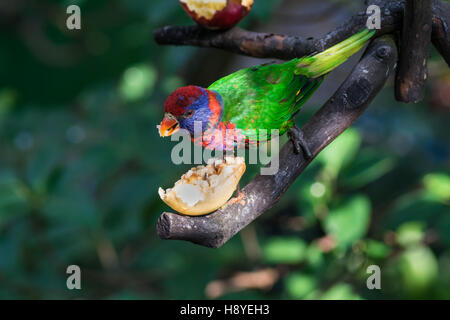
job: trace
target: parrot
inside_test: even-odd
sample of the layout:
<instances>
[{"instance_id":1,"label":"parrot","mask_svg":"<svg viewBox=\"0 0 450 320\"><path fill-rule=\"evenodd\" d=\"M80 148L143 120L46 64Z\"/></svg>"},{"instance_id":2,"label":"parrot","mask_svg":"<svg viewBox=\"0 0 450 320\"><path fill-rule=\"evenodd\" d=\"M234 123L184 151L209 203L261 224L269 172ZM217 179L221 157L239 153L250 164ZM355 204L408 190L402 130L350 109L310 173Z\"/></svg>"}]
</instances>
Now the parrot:
<instances>
[{"instance_id":1,"label":"parrot","mask_svg":"<svg viewBox=\"0 0 450 320\"><path fill-rule=\"evenodd\" d=\"M267 141L271 138L270 134L258 134L264 129L266 133L275 128L280 136L287 133L294 144L294 151L298 153L302 152L308 158L312 156L301 130L295 126L294 117L300 109L321 84L328 73L343 63L352 55L361 49L376 32L365 28L350 37L322 52L316 54L294 59L283 63L270 63L242 69L237 71L214 82L207 88L192 85L179 88L170 94L164 104L164 116L162 122L157 127L161 137L168 137L183 128L189 132L192 142L205 148L226 151L242 146L246 148L257 146L263 141ZM201 131L201 135L195 135L195 122Z\"/></svg>"}]
</instances>

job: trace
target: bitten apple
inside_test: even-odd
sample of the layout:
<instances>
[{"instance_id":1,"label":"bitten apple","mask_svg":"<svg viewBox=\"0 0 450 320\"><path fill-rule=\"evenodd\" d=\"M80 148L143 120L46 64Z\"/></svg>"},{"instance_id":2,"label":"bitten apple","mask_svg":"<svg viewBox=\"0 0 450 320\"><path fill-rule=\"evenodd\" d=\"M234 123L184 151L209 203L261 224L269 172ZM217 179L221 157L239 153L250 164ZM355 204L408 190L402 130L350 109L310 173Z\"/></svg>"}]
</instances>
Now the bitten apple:
<instances>
[{"instance_id":1,"label":"bitten apple","mask_svg":"<svg viewBox=\"0 0 450 320\"><path fill-rule=\"evenodd\" d=\"M252 7L254 0L179 0L184 9L195 22L203 27L213 30L221 30L230 28L234 26L238 23L248 14Z\"/></svg>"},{"instance_id":2,"label":"bitten apple","mask_svg":"<svg viewBox=\"0 0 450 320\"><path fill-rule=\"evenodd\" d=\"M207 214L216 210L226 204L233 194L246 168L244 159L241 157L226 157L224 162L222 159L210 159L206 166L200 166L192 168L177 181L173 187L166 190L159 188L158 192L162 200L173 209L182 214L194 216Z\"/></svg>"}]
</instances>

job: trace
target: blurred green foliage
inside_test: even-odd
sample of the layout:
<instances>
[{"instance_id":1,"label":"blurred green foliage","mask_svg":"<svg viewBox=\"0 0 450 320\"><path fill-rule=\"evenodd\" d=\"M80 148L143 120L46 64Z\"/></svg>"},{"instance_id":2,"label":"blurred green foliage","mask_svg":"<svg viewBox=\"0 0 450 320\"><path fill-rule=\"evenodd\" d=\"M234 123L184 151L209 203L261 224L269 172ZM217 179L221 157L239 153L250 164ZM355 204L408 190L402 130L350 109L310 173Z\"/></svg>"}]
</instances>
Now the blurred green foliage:
<instances>
[{"instance_id":1,"label":"blurred green foliage","mask_svg":"<svg viewBox=\"0 0 450 320\"><path fill-rule=\"evenodd\" d=\"M155 127L161 119L164 99L174 89L187 82L182 76L186 66L196 58L197 49L184 47L159 47L151 39L153 29L165 24L192 24L176 1L117 0L111 1L45 1L13 1L6 10L1 11L0 50L0 298L22 298L197 299L208 298L205 289L211 281L228 278L241 271L252 271L269 268L278 274L269 289L225 290L219 298L352 299L425 298L450 299L450 191L448 110L438 115L430 107L430 96L421 104L407 106L394 102L390 85L380 94L364 116L319 155L282 198L280 203L220 249L213 250L182 242L162 241L156 237L155 226L159 214L167 209L157 195L158 186L168 187L186 170L186 166L174 166L170 160L171 142L160 139ZM265 23L280 1L256 1L253 11L243 25ZM76 3L82 8L82 31L65 30L65 6ZM66 267L72 264L80 265L82 272L82 291L66 290ZM372 264L380 265L382 273L382 290L368 290L366 267ZM435 53L432 63L445 66Z\"/></svg>"}]
</instances>

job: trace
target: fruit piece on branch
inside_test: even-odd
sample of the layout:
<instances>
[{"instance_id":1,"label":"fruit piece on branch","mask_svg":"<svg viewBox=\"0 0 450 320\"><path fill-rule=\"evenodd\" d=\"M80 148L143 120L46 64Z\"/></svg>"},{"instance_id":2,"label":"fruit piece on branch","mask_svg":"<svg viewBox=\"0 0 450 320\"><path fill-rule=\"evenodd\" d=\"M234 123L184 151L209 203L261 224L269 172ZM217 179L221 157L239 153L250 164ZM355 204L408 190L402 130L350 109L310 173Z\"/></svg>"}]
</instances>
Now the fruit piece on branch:
<instances>
[{"instance_id":1,"label":"fruit piece on branch","mask_svg":"<svg viewBox=\"0 0 450 320\"><path fill-rule=\"evenodd\" d=\"M184 9L193 20L202 27L213 30L222 30L231 28L237 24L248 14L252 7L254 0L179 0Z\"/></svg>"},{"instance_id":2,"label":"fruit piece on branch","mask_svg":"<svg viewBox=\"0 0 450 320\"><path fill-rule=\"evenodd\" d=\"M225 160L212 158L208 162L206 166L203 165L192 168L186 173L175 183L174 187L166 190L159 188L158 192L162 200L173 209L182 214L194 216L207 214L216 210L226 204L233 194L246 168L245 162L242 157L226 157Z\"/></svg>"}]
</instances>

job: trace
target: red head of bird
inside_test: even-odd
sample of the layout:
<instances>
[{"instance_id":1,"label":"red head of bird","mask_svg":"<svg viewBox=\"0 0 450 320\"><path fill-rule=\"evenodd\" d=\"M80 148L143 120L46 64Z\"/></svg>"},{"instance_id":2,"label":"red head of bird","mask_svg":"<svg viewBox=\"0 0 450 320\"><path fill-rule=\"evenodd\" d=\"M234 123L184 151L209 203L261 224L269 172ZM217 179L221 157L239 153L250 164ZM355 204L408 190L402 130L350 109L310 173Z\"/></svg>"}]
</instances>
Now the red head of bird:
<instances>
[{"instance_id":1,"label":"red head of bird","mask_svg":"<svg viewBox=\"0 0 450 320\"><path fill-rule=\"evenodd\" d=\"M165 112L164 118L159 127L159 132L162 137L170 136L180 129L187 129L193 138L194 132L195 124L200 125L202 133L209 129L214 128L220 122L222 114L222 99L218 93L196 86L186 86L175 90L167 99L164 106Z\"/></svg>"}]
</instances>

